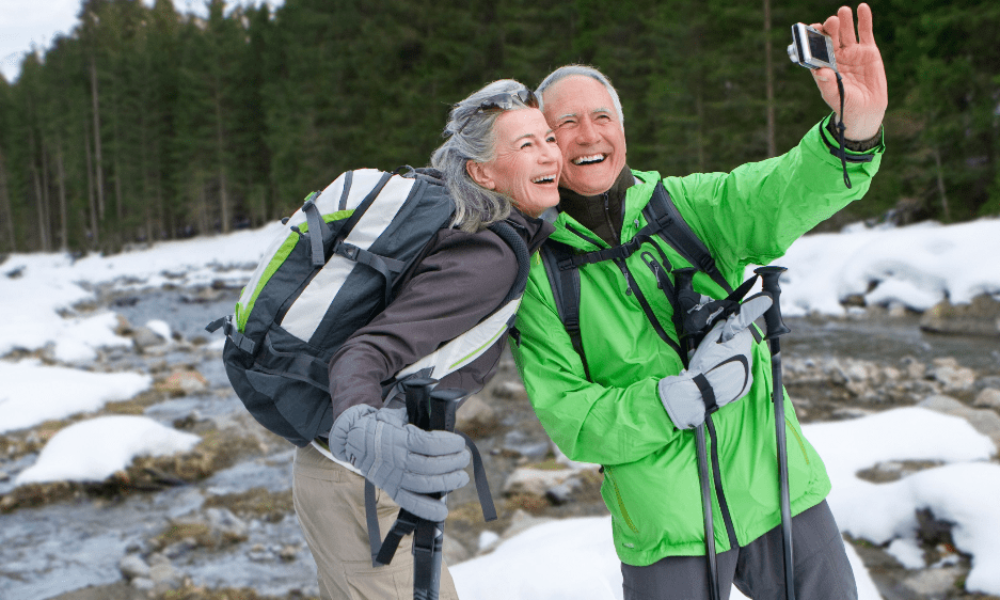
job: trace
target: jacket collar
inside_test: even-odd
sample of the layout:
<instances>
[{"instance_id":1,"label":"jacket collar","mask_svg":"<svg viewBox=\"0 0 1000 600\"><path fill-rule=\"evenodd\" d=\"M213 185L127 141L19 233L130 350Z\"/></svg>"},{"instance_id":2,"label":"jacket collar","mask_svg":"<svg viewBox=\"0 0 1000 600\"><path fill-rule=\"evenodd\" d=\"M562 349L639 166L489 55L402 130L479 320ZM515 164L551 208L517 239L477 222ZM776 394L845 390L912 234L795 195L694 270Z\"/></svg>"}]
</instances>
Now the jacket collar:
<instances>
[{"instance_id":1,"label":"jacket collar","mask_svg":"<svg viewBox=\"0 0 1000 600\"><path fill-rule=\"evenodd\" d=\"M517 209L512 207L510 215L506 218L506 222L512 226L524 240L528 248L529 255L536 251L544 241L555 229L552 224L541 218L535 218L524 214Z\"/></svg>"},{"instance_id":2,"label":"jacket collar","mask_svg":"<svg viewBox=\"0 0 1000 600\"><path fill-rule=\"evenodd\" d=\"M585 196L566 188L559 187L560 199L559 210L566 213L612 246L617 245L620 239L623 209L627 190L634 185L635 179L629 167L625 165L610 189L605 193L592 196ZM607 212L605 208L605 194L607 202Z\"/></svg>"}]
</instances>

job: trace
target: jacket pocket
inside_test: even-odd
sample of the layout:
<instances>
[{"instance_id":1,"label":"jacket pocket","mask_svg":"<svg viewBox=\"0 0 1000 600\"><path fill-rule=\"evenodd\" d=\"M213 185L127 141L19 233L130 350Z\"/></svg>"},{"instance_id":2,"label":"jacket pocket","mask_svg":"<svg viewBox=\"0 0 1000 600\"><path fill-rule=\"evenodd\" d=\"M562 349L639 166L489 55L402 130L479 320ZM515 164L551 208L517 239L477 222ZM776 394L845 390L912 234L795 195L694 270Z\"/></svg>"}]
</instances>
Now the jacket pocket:
<instances>
[{"instance_id":1,"label":"jacket pocket","mask_svg":"<svg viewBox=\"0 0 1000 600\"><path fill-rule=\"evenodd\" d=\"M627 510L619 487L612 472L612 468L606 465L604 467L605 475L610 483L615 496L622 519L632 532L638 534L639 531L631 519Z\"/></svg>"}]
</instances>

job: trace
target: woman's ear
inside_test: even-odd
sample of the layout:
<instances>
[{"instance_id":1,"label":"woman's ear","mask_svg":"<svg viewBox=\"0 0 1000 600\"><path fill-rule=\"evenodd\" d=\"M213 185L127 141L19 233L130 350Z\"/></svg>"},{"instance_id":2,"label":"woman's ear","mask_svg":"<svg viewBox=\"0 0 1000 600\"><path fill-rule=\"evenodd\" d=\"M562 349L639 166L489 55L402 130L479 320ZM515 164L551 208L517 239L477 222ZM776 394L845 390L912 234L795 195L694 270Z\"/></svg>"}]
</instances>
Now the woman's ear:
<instances>
[{"instance_id":1,"label":"woman's ear","mask_svg":"<svg viewBox=\"0 0 1000 600\"><path fill-rule=\"evenodd\" d=\"M489 175L486 163L481 163L471 160L467 160L466 165L467 172L474 182L487 189L496 190L496 184L491 176Z\"/></svg>"}]
</instances>

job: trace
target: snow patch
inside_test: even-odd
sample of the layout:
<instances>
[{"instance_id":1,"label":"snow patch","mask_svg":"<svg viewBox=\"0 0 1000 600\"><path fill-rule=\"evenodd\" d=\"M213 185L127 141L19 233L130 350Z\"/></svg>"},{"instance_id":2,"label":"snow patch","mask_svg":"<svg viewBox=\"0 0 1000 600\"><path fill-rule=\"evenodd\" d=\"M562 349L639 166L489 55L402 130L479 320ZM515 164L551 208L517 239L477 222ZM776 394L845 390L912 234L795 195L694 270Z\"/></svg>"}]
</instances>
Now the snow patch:
<instances>
[{"instance_id":1,"label":"snow patch","mask_svg":"<svg viewBox=\"0 0 1000 600\"><path fill-rule=\"evenodd\" d=\"M31 427L48 420L60 419L84 412L100 410L106 403L129 399L149 388L153 382L151 376L135 373L96 373L73 368L43 366L37 359L28 359L14 363L0 360L0 379L3 383L0 393L0 433Z\"/></svg>"},{"instance_id":2,"label":"snow patch","mask_svg":"<svg viewBox=\"0 0 1000 600\"><path fill-rule=\"evenodd\" d=\"M19 474L15 481L16 485L56 481L102 481L114 473L127 467L135 457L140 455L163 456L189 451L199 442L199 436L168 428L146 417L120 415L96 418L71 425L55 434L42 450L36 463Z\"/></svg>"}]
</instances>

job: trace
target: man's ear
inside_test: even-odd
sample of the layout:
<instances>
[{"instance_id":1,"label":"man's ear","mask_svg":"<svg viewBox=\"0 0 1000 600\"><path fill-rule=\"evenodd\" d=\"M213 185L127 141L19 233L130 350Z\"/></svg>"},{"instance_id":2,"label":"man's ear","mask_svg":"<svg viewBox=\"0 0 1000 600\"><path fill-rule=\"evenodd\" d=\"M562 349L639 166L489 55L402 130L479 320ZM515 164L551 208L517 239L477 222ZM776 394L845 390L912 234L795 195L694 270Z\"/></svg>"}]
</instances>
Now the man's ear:
<instances>
[{"instance_id":1,"label":"man's ear","mask_svg":"<svg viewBox=\"0 0 1000 600\"><path fill-rule=\"evenodd\" d=\"M466 170L470 177L478 184L486 189L495 190L497 185L489 174L485 163L479 163L472 160L467 160L466 165Z\"/></svg>"}]
</instances>

